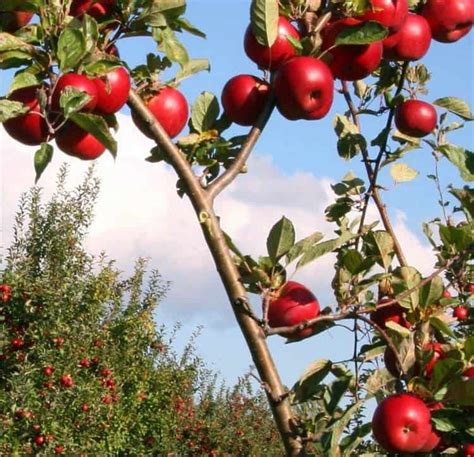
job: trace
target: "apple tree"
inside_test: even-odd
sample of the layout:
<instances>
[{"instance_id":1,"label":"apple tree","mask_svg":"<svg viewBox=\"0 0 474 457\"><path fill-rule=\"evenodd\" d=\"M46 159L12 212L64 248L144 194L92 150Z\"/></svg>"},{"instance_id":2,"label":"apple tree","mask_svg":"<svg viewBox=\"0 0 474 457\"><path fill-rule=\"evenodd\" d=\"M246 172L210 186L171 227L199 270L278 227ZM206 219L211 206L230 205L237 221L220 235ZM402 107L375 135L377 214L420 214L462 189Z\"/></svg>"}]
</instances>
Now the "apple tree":
<instances>
[{"instance_id":1,"label":"apple tree","mask_svg":"<svg viewBox=\"0 0 474 457\"><path fill-rule=\"evenodd\" d=\"M177 87L183 79L208 68L207 60L191 58L180 40L179 33L204 34L187 20L185 0L30 0L23 2L8 0L1 7L19 23L0 35L0 62L3 68L17 68L9 92L0 105L5 130L16 140L39 147L34 159L38 178L53 156L52 140L64 153L86 160L97 159L107 148L114 155L117 147L110 129L118 127L114 114L127 101L138 129L157 143L147 160L151 163L166 162L176 171L178 194L189 199L236 318L249 349L287 455L359 455L369 449L387 453L471 452L474 423L468 413L474 402L472 319L470 315L473 287L473 189L467 185L441 186L438 170L440 166L455 166L466 183L474 180L473 152L450 142L451 133L473 119L469 106L460 98L448 96L426 102L431 73L421 60L429 51L432 39L453 46L471 31L474 15L471 0L280 0L252 0L243 49L263 74L234 76L224 87L221 98L223 114L217 96L205 91L189 105ZM318 231L297 241L293 222L282 216L269 231L266 248L258 259L246 254L228 234L213 205L218 197L245 170L248 159L275 108L289 121L317 121L329 114L335 97L342 97L348 109L334 116L335 152L342 160L360 159L362 166L360 176L350 173L333 185L334 201L324 214L334 225L334 236L328 240ZM421 148L432 154L434 172L424 168L439 198L440 217L422 226L437 258L431 274L424 276L408 262L385 205L381 173L386 166L397 184L415 179L419 173L403 161L404 155ZM283 386L266 339L278 334L296 345L303 338L313 338L335 325L344 325L353 333L354 348L347 362L316 360L290 390ZM293 272L331 253L334 257L333 305L323 307L307 287L289 279ZM157 43L157 52L133 69L118 54L116 42L144 35ZM226 131L232 123L251 127L245 136L229 136ZM34 12L40 21L31 25L22 24L18 12ZM373 398L379 403L370 422L364 409ZM380 220L368 223L369 204L376 206ZM373 139L364 134L368 126L379 125L381 130ZM253 309L248 294L261 296L261 310ZM174 74L165 83L162 74ZM187 124L189 131L178 137Z\"/></svg>"}]
</instances>

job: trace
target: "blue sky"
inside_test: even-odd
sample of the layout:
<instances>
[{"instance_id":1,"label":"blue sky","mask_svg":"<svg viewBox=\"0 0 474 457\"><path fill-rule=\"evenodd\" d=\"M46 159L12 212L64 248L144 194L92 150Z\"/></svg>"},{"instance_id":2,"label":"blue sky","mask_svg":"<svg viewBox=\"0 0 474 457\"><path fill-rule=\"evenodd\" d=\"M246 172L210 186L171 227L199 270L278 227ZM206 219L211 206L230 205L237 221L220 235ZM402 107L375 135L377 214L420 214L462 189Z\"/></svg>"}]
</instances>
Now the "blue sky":
<instances>
[{"instance_id":1,"label":"blue sky","mask_svg":"<svg viewBox=\"0 0 474 457\"><path fill-rule=\"evenodd\" d=\"M91 234L90 247L95 252L105 249L125 272L132 268L132 259L139 255L151 256L153 267L161 268L164 278L173 281L170 295L158 312L158 320L171 323L178 320L184 323L176 344L182 345L199 324L205 326L197 343L199 352L213 368L220 370L224 378L233 382L252 362L232 319L223 291L192 217L188 202L180 200L174 194L174 175L163 165L150 165L142 160L152 143L140 137L129 121L127 109L121 117L120 148L116 164L108 156L100 159L99 173L103 178L103 196L97 212L97 221ZM224 225L249 252L263 254L267 230L284 214L295 220L298 235L302 237L320 228L330 235L331 227L323 221L323 210L332 198L327 186L351 170L364 177L358 158L346 163L337 156L332 121L335 114L344 110L343 99L338 96L328 117L319 121L288 121L275 112L255 150L249 171L216 205ZM209 57L212 70L184 81L181 89L191 103L203 89L219 95L226 81L237 74L247 73L257 75L262 74L245 55L242 44L244 32L248 24L249 1L189 0L187 18L209 36L204 40L187 35L182 37L192 57ZM384 195L402 239L407 245L412 259L422 262L421 268L429 269L429 250L423 242L419 228L421 222L439 215L434 186L424 177L433 170L433 160L428 150L419 150L410 154L406 162L421 172L414 182L395 186L385 170L381 178L391 191ZM449 95L465 98L473 106L474 36L472 32L467 38L450 45L433 42L428 54L422 61L433 72L426 101ZM298 344L284 345L281 338L273 337L270 342L285 382L291 385L307 364L317 358L346 359L352 352L352 337L343 330L332 331ZM7 241L17 197L33 183L32 148L13 145L5 135L1 138L3 164L13 164L18 172L14 177L2 171L3 189L15 189L2 195L3 231ZM331 261L328 257L295 277L311 287L324 306L334 303L330 289ZM152 42L130 39L119 45L122 57L133 66L142 62L146 53L154 50ZM83 173L87 165L56 154L53 164L39 183L51 189L55 171L64 158L72 164L74 179ZM472 124L452 135L453 141L468 148L473 149L474 132ZM442 183L459 182L457 172L448 162L443 162ZM243 134L247 129L235 126L229 134ZM8 84L8 77L2 77L2 89ZM128 199L128 205L115 203ZM376 125L367 125L373 133Z\"/></svg>"}]
</instances>

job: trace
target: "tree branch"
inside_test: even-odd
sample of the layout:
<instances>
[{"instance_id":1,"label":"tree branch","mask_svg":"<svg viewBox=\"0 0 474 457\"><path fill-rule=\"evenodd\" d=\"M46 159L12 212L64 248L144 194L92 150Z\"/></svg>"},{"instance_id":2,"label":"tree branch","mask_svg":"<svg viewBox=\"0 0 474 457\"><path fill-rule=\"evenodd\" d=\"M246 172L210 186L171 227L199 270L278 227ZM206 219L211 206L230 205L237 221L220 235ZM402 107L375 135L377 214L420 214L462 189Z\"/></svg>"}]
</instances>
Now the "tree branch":
<instances>
[{"instance_id":1,"label":"tree branch","mask_svg":"<svg viewBox=\"0 0 474 457\"><path fill-rule=\"evenodd\" d=\"M270 92L269 98L264 108L257 121L250 131L240 151L228 169L225 171L211 183L209 185L207 189L209 197L213 200L218 194L232 182L241 171L268 121L275 107L275 100L273 92Z\"/></svg>"}]
</instances>

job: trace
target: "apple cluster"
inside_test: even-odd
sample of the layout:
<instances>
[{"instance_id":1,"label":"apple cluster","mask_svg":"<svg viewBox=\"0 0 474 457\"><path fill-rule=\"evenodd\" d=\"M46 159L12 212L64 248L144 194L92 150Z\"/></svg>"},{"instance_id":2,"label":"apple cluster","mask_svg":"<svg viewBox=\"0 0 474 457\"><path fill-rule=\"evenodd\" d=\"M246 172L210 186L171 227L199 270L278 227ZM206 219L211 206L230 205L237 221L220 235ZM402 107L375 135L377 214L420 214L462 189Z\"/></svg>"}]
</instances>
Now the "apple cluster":
<instances>
[{"instance_id":1,"label":"apple cluster","mask_svg":"<svg viewBox=\"0 0 474 457\"><path fill-rule=\"evenodd\" d=\"M230 79L223 88L221 99L225 112L229 119L240 125L249 126L255 123L273 91L277 108L283 116L290 120L304 119L309 120L320 119L328 113L333 102L334 80L355 81L367 77L379 67L382 60L402 62L418 61L428 52L432 39L444 43L454 42L466 35L472 28L474 14L472 0L428 0L416 13L409 11L408 0L371 0L367 11L357 16L348 17L341 13L334 12L331 19L318 34L320 44L316 51L311 50L310 55L299 55L303 47L294 45L306 37L301 19L290 20L283 16L279 16L277 38L271 46L265 46L259 43L250 24L245 32L244 47L246 55L262 69L272 73L271 84L263 79L247 74L238 75ZM418 100L406 100L397 106L395 120L398 130L403 134L420 138L433 131L437 123L437 112L431 104ZM338 44L338 37L360 28L369 21L377 22L387 30L386 37L366 44Z\"/></svg>"}]
</instances>

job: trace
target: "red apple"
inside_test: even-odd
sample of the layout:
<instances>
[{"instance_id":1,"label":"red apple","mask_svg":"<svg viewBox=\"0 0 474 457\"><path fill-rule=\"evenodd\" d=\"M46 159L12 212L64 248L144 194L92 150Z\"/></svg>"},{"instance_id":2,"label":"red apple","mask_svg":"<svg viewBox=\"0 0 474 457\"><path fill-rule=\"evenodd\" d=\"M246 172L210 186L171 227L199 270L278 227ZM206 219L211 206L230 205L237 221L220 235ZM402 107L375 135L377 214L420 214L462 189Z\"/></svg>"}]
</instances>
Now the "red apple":
<instances>
[{"instance_id":1,"label":"red apple","mask_svg":"<svg viewBox=\"0 0 474 457\"><path fill-rule=\"evenodd\" d=\"M82 412L88 412L90 408L88 404L86 403L85 403L81 405L81 408Z\"/></svg>"},{"instance_id":2,"label":"red apple","mask_svg":"<svg viewBox=\"0 0 474 457\"><path fill-rule=\"evenodd\" d=\"M474 376L474 366L468 368L461 374L465 377L469 378L473 378Z\"/></svg>"},{"instance_id":3,"label":"red apple","mask_svg":"<svg viewBox=\"0 0 474 457\"><path fill-rule=\"evenodd\" d=\"M89 9L93 2L93 0L72 0L69 13L71 16L78 17L82 16Z\"/></svg>"},{"instance_id":4,"label":"red apple","mask_svg":"<svg viewBox=\"0 0 474 457\"><path fill-rule=\"evenodd\" d=\"M62 445L56 445L54 449L55 454L61 454L65 451L65 447Z\"/></svg>"},{"instance_id":5,"label":"red apple","mask_svg":"<svg viewBox=\"0 0 474 457\"><path fill-rule=\"evenodd\" d=\"M13 34L18 30L28 24L32 18L35 13L24 11L0 11L0 31L8 32Z\"/></svg>"},{"instance_id":6,"label":"red apple","mask_svg":"<svg viewBox=\"0 0 474 457\"><path fill-rule=\"evenodd\" d=\"M378 443L388 452L399 453L414 453L420 450L428 440L432 431L430 411L424 402L416 396L405 393L388 396L377 406L372 419L372 426L373 434Z\"/></svg>"},{"instance_id":7,"label":"red apple","mask_svg":"<svg viewBox=\"0 0 474 457\"><path fill-rule=\"evenodd\" d=\"M127 101L131 86L130 77L128 71L123 67L119 67L112 70L105 75L94 79L97 90L97 103L95 107L95 112L106 115L116 113L124 106Z\"/></svg>"},{"instance_id":8,"label":"red apple","mask_svg":"<svg viewBox=\"0 0 474 457\"><path fill-rule=\"evenodd\" d=\"M383 329L387 328L386 327L386 323L390 321L398 324L406 328L411 328L411 324L407 320L405 316L405 310L399 303L395 303L385 306L379 306L391 300L390 298L384 298L379 301L378 306L376 310L370 314L370 319Z\"/></svg>"},{"instance_id":9,"label":"red apple","mask_svg":"<svg viewBox=\"0 0 474 457\"><path fill-rule=\"evenodd\" d=\"M465 443L463 446L463 456L466 457L474 457L474 443Z\"/></svg>"},{"instance_id":10,"label":"red apple","mask_svg":"<svg viewBox=\"0 0 474 457\"><path fill-rule=\"evenodd\" d=\"M72 376L69 374L65 374L60 377L60 383L63 387L68 388L72 387L74 386L74 382Z\"/></svg>"},{"instance_id":11,"label":"red apple","mask_svg":"<svg viewBox=\"0 0 474 457\"><path fill-rule=\"evenodd\" d=\"M418 100L406 100L398 105L395 112L395 125L401 133L414 137L420 138L425 136L432 132L435 128L437 123L437 114L435 108L430 104L426 102Z\"/></svg>"},{"instance_id":12,"label":"red apple","mask_svg":"<svg viewBox=\"0 0 474 457\"><path fill-rule=\"evenodd\" d=\"M367 45L340 45L333 49L329 49L334 46L336 39L340 32L350 27L362 24L362 21L354 18L344 18L331 23L322 31L322 51L327 50L328 54L329 66L335 78L350 81L358 80L364 78L374 71L379 65L382 57L383 50L381 41L374 42Z\"/></svg>"},{"instance_id":13,"label":"red apple","mask_svg":"<svg viewBox=\"0 0 474 457\"><path fill-rule=\"evenodd\" d=\"M383 57L389 60L406 61L419 60L427 53L431 43L431 30L428 23L424 17L419 15L410 13L399 31L389 36L383 40Z\"/></svg>"},{"instance_id":14,"label":"red apple","mask_svg":"<svg viewBox=\"0 0 474 457\"><path fill-rule=\"evenodd\" d=\"M296 40L300 40L300 34L292 24L284 17L280 15L278 22L278 35L275 41L271 47L264 46L258 43L252 30L251 25L249 25L245 33L244 42L244 48L246 55L262 69L273 70L277 69L285 60L296 55L296 51L294 47L290 42L286 36L290 36Z\"/></svg>"},{"instance_id":15,"label":"red apple","mask_svg":"<svg viewBox=\"0 0 474 457\"><path fill-rule=\"evenodd\" d=\"M41 445L45 444L45 436L41 435L36 435L34 438L34 443L38 446L43 446Z\"/></svg>"},{"instance_id":16,"label":"red apple","mask_svg":"<svg viewBox=\"0 0 474 457\"><path fill-rule=\"evenodd\" d=\"M188 105L184 96L177 90L171 87L166 86L161 88L158 92L145 97L144 100L146 105L164 129L168 135L172 138L178 135L183 129L186 124L188 117ZM150 138L154 138L147 126L142 120L136 112L132 111L132 119L142 133Z\"/></svg>"},{"instance_id":17,"label":"red apple","mask_svg":"<svg viewBox=\"0 0 474 457\"><path fill-rule=\"evenodd\" d=\"M468 34L472 27L473 23L474 6L472 0L428 0L421 10L421 15L428 21L432 34L434 40L445 43L450 43L458 40Z\"/></svg>"},{"instance_id":18,"label":"red apple","mask_svg":"<svg viewBox=\"0 0 474 457\"><path fill-rule=\"evenodd\" d=\"M279 289L275 298L270 300L268 311L268 322L271 327L286 327L295 325L318 316L320 312L320 307L318 301L311 291L301 284L293 281L289 281ZM301 338L309 335L313 332L311 328L306 328L296 333L291 337Z\"/></svg>"},{"instance_id":19,"label":"red apple","mask_svg":"<svg viewBox=\"0 0 474 457\"><path fill-rule=\"evenodd\" d=\"M55 368L51 366L47 366L43 368L43 374L48 377L53 375Z\"/></svg>"},{"instance_id":20,"label":"red apple","mask_svg":"<svg viewBox=\"0 0 474 457\"><path fill-rule=\"evenodd\" d=\"M31 86L16 90L7 98L10 100L20 102L28 107L30 111L24 114L6 121L3 125L8 134L17 141L27 145L34 146L38 145L44 142L48 139L48 126L41 112L38 97L38 91L42 86Z\"/></svg>"},{"instance_id":21,"label":"red apple","mask_svg":"<svg viewBox=\"0 0 474 457\"><path fill-rule=\"evenodd\" d=\"M366 21L374 21L378 22L389 29L391 32L395 32L399 30L407 17L408 11L408 4L407 0L369 0L369 9L361 16L359 18Z\"/></svg>"},{"instance_id":22,"label":"red apple","mask_svg":"<svg viewBox=\"0 0 474 457\"><path fill-rule=\"evenodd\" d=\"M452 298L452 296L448 289L444 289L442 296L442 297L447 299Z\"/></svg>"},{"instance_id":23,"label":"red apple","mask_svg":"<svg viewBox=\"0 0 474 457\"><path fill-rule=\"evenodd\" d=\"M437 430L433 428L426 442L418 452L423 453L427 453L431 452L437 448L441 442L442 438L440 434ZM436 402L428 404L427 405L430 412L438 410L444 407L443 403L439 402Z\"/></svg>"},{"instance_id":24,"label":"red apple","mask_svg":"<svg viewBox=\"0 0 474 457\"><path fill-rule=\"evenodd\" d=\"M51 106L54 111L60 111L60 98L62 93L66 87L73 87L89 95L91 98L87 104L82 109L85 111L93 111L98 100L96 83L85 75L75 73L67 73L59 77L55 85L52 95Z\"/></svg>"},{"instance_id":25,"label":"red apple","mask_svg":"<svg viewBox=\"0 0 474 457\"><path fill-rule=\"evenodd\" d=\"M225 85L222 92L221 101L226 115L231 121L240 125L247 126L253 125L257 120L264 107L270 93L270 87L268 83L261 79L251 75L242 74L231 78Z\"/></svg>"},{"instance_id":26,"label":"red apple","mask_svg":"<svg viewBox=\"0 0 474 457\"><path fill-rule=\"evenodd\" d=\"M94 18L99 21L105 18L111 14L116 4L116 0L97 0L91 5L87 11L87 13Z\"/></svg>"},{"instance_id":27,"label":"red apple","mask_svg":"<svg viewBox=\"0 0 474 457\"><path fill-rule=\"evenodd\" d=\"M463 305L458 305L460 306L455 307L453 311L453 317L457 318L460 322L461 321L468 319L469 315L469 308Z\"/></svg>"},{"instance_id":28,"label":"red apple","mask_svg":"<svg viewBox=\"0 0 474 457\"><path fill-rule=\"evenodd\" d=\"M470 294L474 294L474 283L470 283L466 285L464 289L466 293Z\"/></svg>"},{"instance_id":29,"label":"red apple","mask_svg":"<svg viewBox=\"0 0 474 457\"><path fill-rule=\"evenodd\" d=\"M11 340L11 346L14 350L18 350L22 349L25 345L25 343L23 339L21 338L15 338Z\"/></svg>"},{"instance_id":30,"label":"red apple","mask_svg":"<svg viewBox=\"0 0 474 457\"><path fill-rule=\"evenodd\" d=\"M274 83L274 88L278 109L283 116L290 120L303 119L309 120L320 119L326 115L330 109L333 101L334 83L331 72L325 63L315 58L307 56L296 57L286 62L280 67L275 76Z\"/></svg>"},{"instance_id":31,"label":"red apple","mask_svg":"<svg viewBox=\"0 0 474 457\"><path fill-rule=\"evenodd\" d=\"M8 302L11 298L12 293L12 289L10 285L6 284L0 284L0 301L4 303Z\"/></svg>"},{"instance_id":32,"label":"red apple","mask_svg":"<svg viewBox=\"0 0 474 457\"><path fill-rule=\"evenodd\" d=\"M106 148L99 140L90 133L84 130L72 122L68 121L58 132L56 138L56 143L60 150L61 150L67 154L83 160L94 160L103 154Z\"/></svg>"},{"instance_id":33,"label":"red apple","mask_svg":"<svg viewBox=\"0 0 474 457\"><path fill-rule=\"evenodd\" d=\"M436 342L426 344L423 348L425 352L432 352L432 356L425 366L424 370L424 374L427 378L431 377L434 367L438 361L444 358L444 352L441 344Z\"/></svg>"}]
</instances>

